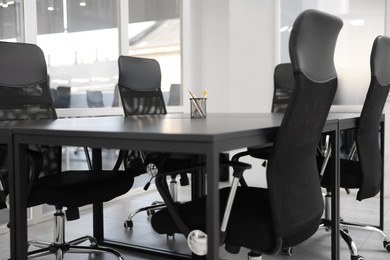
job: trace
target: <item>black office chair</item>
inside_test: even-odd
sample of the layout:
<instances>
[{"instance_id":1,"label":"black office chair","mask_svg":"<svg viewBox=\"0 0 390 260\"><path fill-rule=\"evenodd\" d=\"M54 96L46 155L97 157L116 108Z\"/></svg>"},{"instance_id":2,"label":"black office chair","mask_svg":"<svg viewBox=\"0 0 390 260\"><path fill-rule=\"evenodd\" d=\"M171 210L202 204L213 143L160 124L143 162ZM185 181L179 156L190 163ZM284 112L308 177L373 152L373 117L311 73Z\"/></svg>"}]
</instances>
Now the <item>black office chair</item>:
<instances>
[{"instance_id":1,"label":"black office chair","mask_svg":"<svg viewBox=\"0 0 390 260\"><path fill-rule=\"evenodd\" d=\"M54 102L55 107L58 108L70 108L71 102L71 87L69 86L58 86L56 90L57 92L57 98Z\"/></svg>"},{"instance_id":2,"label":"black office chair","mask_svg":"<svg viewBox=\"0 0 390 260\"><path fill-rule=\"evenodd\" d=\"M381 149L385 149L379 145L378 137L383 109L389 92L390 84L390 37L378 36L375 40L373 44L370 60L371 70L371 80L364 104L361 113L356 133L355 143L356 145L352 152L357 151L358 160L352 160L354 154L350 154L350 158L340 160L340 187L347 189L358 189L357 195L356 199L360 201L376 196L380 191L383 180L382 170L383 160L381 153ZM349 247L351 255L351 259L365 259L358 255L356 247L352 239L344 229L351 228L367 230L376 232L383 236L384 240L383 244L385 249L390 252L390 244L385 233L380 228L368 225L360 225L341 221L342 234ZM322 226L326 228L330 227L331 176L335 173L328 167L326 167L322 182L322 186L327 189L325 217L322 222Z\"/></svg>"},{"instance_id":3,"label":"black office chair","mask_svg":"<svg viewBox=\"0 0 390 260\"><path fill-rule=\"evenodd\" d=\"M167 114L167 112L161 89L161 72L159 63L153 59L140 58L128 56L120 56L118 60L119 70L119 77L118 86L125 116L160 115ZM120 151L120 157L124 158L126 167L131 169L139 174L149 173L152 179L145 185L144 189L147 190L151 181L159 171L166 171L187 165L191 162L191 157L187 155L176 154L153 151ZM157 201L150 206L141 208L130 214L124 224L124 228L133 228L133 217L140 212L146 211L149 216L156 210L166 206L162 203ZM171 194L177 201L177 184L176 177L178 174L171 175ZM188 185L189 181L186 173L180 173L180 181L182 186Z\"/></svg>"},{"instance_id":4,"label":"black office chair","mask_svg":"<svg viewBox=\"0 0 390 260\"><path fill-rule=\"evenodd\" d=\"M275 66L274 73L274 90L272 104L272 112L277 113L284 113L291 98L293 94L294 88L294 77L293 68L291 63L282 63Z\"/></svg>"},{"instance_id":5,"label":"black office chair","mask_svg":"<svg viewBox=\"0 0 390 260\"><path fill-rule=\"evenodd\" d=\"M99 246L97 240L90 236L82 237L69 242L65 242L65 224L63 208L67 208L66 216L69 221L79 218L78 208L87 204L100 203L108 201L127 192L132 187L134 179L130 173L114 169L113 171L71 171L61 172L61 147L53 146L30 145L28 150L29 160L29 179L26 185L28 199L27 203L29 207L44 204L54 205L56 210L54 215L55 225L55 242L49 243L34 241L29 241L29 246L37 246L37 250L29 251L28 255L35 257L50 254L55 254L57 260L63 259L65 253L86 253L91 254L108 252L113 254L119 259L123 259L119 253L113 249ZM0 42L0 94L1 98L0 109L0 120L25 120L56 119L57 117L48 86L46 64L43 53L40 48L32 44ZM4 201L8 196L8 190L4 189L2 192ZM1 178L2 186L7 187L7 178ZM88 240L92 246L78 245ZM2 165L0 169L6 169L6 165ZM2 173L1 177L7 175Z\"/></svg>"},{"instance_id":6,"label":"black office chair","mask_svg":"<svg viewBox=\"0 0 390 260\"><path fill-rule=\"evenodd\" d=\"M286 111L267 164L267 189L255 187L237 186L243 171L234 173L232 188L224 188L220 190L220 211L224 212L221 227L220 241L230 253L237 253L242 246L250 249L249 259L261 259L262 253L271 254L278 253L281 249L296 245L307 239L317 231L324 208L316 160L316 149L331 105L337 88L337 77L333 60L335 46L339 32L343 24L341 19L319 11L307 10L298 16L291 32L289 47L295 81L295 90ZM183 204L177 204L170 198L165 177L168 173L157 175L156 184L168 207L157 212L152 217L152 226L159 234L180 233L185 235L194 253L203 254L208 250L201 245L207 245L206 224L206 196Z\"/></svg>"},{"instance_id":7,"label":"black office chair","mask_svg":"<svg viewBox=\"0 0 390 260\"><path fill-rule=\"evenodd\" d=\"M291 63L282 63L275 66L273 78L274 80L274 86L273 97L272 101L271 112L276 113L285 113L288 104L293 94L294 88L294 75L293 68ZM271 143L258 147L248 147L246 151L233 155L232 160L239 160L241 157L249 155L255 158L265 160L262 165L266 167L266 161L271 153L273 144ZM244 185L246 180L242 179L240 184Z\"/></svg>"},{"instance_id":8,"label":"black office chair","mask_svg":"<svg viewBox=\"0 0 390 260\"><path fill-rule=\"evenodd\" d=\"M294 73L293 68L291 63L281 63L275 66L273 78L274 80L274 88L271 112L276 113L285 113L286 109L294 91ZM264 160L262 164L265 167L268 159L273 148L272 149L273 144L272 143L257 147L248 147L247 150L233 155L232 160L238 161L241 157L249 155L255 158ZM319 154L326 158L326 160L324 163L323 169L321 169L321 175L323 174L325 166L331 155L331 148L330 139L329 135L323 135L319 144L317 150ZM281 253L291 255L292 251L290 249L286 250ZM243 179L239 182L243 185L247 182Z\"/></svg>"}]
</instances>

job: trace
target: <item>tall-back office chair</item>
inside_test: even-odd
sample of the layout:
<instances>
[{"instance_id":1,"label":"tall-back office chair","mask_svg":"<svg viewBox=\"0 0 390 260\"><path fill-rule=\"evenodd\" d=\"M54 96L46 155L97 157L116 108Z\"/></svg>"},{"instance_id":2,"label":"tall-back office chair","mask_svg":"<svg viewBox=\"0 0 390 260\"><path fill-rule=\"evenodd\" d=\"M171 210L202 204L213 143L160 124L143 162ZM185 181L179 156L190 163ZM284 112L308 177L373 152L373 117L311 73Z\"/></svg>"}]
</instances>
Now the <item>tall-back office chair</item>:
<instances>
[{"instance_id":1,"label":"tall-back office chair","mask_svg":"<svg viewBox=\"0 0 390 260\"><path fill-rule=\"evenodd\" d=\"M289 103L294 91L294 85L295 85L293 68L291 63L282 63L275 66L273 78L274 80L274 86L273 97L272 101L271 112L276 113L285 113L288 103ZM236 154L231 158L234 160L239 160L241 157L249 155L255 158L266 160L269 158L270 153L272 149L273 144L269 144L261 147L248 147L246 151ZM245 180L241 179L241 184L245 184ZM266 166L266 161L261 165Z\"/></svg>"},{"instance_id":2,"label":"tall-back office chair","mask_svg":"<svg viewBox=\"0 0 390 260\"><path fill-rule=\"evenodd\" d=\"M294 88L294 75L292 65L291 63L282 63L275 66L274 73L274 90L272 104L272 112L277 113L284 113L291 98L293 94Z\"/></svg>"},{"instance_id":3,"label":"tall-back office chair","mask_svg":"<svg viewBox=\"0 0 390 260\"><path fill-rule=\"evenodd\" d=\"M385 148L379 146L378 136L383 109L389 92L390 84L390 75L389 71L390 65L390 37L378 36L374 41L370 58L371 74L371 81L369 87L361 113L357 128L355 141L357 150L358 160L340 159L340 187L347 189L358 189L357 195L356 199L360 201L376 196L379 192L383 184L383 159L380 150ZM390 244L385 233L380 228L366 225L359 225L341 221L340 225L342 229L347 228L354 228L378 232L384 239L383 244L386 250L390 252ZM326 168L322 182L323 187L327 188L328 192L326 199L326 205L330 205L330 199L331 177L333 173L332 169ZM347 237L346 241L351 251L351 259L365 259L357 255L357 250L351 238ZM328 206L323 225L325 226L329 225L330 211ZM381 211L381 222L383 223L383 214Z\"/></svg>"},{"instance_id":4,"label":"tall-back office chair","mask_svg":"<svg viewBox=\"0 0 390 260\"><path fill-rule=\"evenodd\" d=\"M273 254L284 248L298 244L307 239L317 231L323 211L323 200L316 160L316 149L331 105L337 88L337 77L333 59L335 46L339 32L342 26L342 20L334 16L316 10L307 10L298 16L291 32L289 47L295 81L295 89L278 132L267 166L267 179L268 189L255 187L237 186L241 177L238 171L234 176L232 187L220 189L220 211L225 212L221 226L221 241L229 252L237 253L242 246L250 249L249 259L261 259L262 253ZM206 245L202 232L206 232L206 197L183 204L177 204L170 198L164 174L157 176L156 185L169 207L156 212L152 217L152 226L159 233L180 233L185 234L194 253L206 253L197 240Z\"/></svg>"},{"instance_id":5,"label":"tall-back office chair","mask_svg":"<svg viewBox=\"0 0 390 260\"><path fill-rule=\"evenodd\" d=\"M119 74L118 86L125 116L160 115L167 114L167 112L161 89L161 72L159 63L155 59L140 58L128 56L120 56L118 60ZM159 172L178 167L181 165L190 163L190 156L152 151L151 152L143 151L120 151L121 156L125 157L126 167L132 168L140 174L148 173L153 177ZM124 228L133 228L133 223L132 218L140 212L147 211L148 215L152 214L155 210L165 206L161 203L155 201L152 206L141 208L130 214L124 224ZM171 194L177 199L177 188L176 174L171 176ZM180 173L181 177L180 181L181 185L188 185L188 178L186 173ZM148 182L145 187L146 190L151 182Z\"/></svg>"},{"instance_id":6,"label":"tall-back office chair","mask_svg":"<svg viewBox=\"0 0 390 260\"><path fill-rule=\"evenodd\" d=\"M30 207L43 204L53 205L56 210L54 215L55 233L55 241L50 243L30 241L29 246L34 245L40 249L28 252L29 256L41 256L47 254L55 254L57 260L62 260L66 252L79 253L102 253L107 252L113 254L119 259L123 259L119 253L112 249L98 246L97 240L90 236L79 238L69 242L65 242L64 213L63 208L67 208L66 216L69 221L79 218L78 208L88 204L105 202L125 193L132 187L134 181L132 176L126 172L116 170L112 171L73 171L61 172L61 147L34 145L30 145L29 150L30 157L29 180L26 184L27 194L27 205ZM48 86L46 64L43 53L38 46L30 44L0 42L0 92L1 100L0 107L0 120L25 120L56 119L57 117ZM78 244L89 240L92 246L82 246ZM6 184L7 180L3 178L1 183ZM7 190L3 190L3 194L7 196ZM2 168L7 167L2 164Z\"/></svg>"}]
</instances>

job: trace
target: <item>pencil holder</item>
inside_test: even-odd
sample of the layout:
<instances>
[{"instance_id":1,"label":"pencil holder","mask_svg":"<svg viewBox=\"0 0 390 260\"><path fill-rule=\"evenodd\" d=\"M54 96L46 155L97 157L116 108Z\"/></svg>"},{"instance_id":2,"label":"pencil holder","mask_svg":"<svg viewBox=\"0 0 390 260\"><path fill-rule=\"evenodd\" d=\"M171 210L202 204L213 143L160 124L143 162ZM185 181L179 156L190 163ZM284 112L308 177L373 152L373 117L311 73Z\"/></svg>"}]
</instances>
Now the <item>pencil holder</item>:
<instances>
[{"instance_id":1,"label":"pencil holder","mask_svg":"<svg viewBox=\"0 0 390 260\"><path fill-rule=\"evenodd\" d=\"M206 118L207 113L206 112L206 104L207 98L190 98L190 114L191 118Z\"/></svg>"}]
</instances>

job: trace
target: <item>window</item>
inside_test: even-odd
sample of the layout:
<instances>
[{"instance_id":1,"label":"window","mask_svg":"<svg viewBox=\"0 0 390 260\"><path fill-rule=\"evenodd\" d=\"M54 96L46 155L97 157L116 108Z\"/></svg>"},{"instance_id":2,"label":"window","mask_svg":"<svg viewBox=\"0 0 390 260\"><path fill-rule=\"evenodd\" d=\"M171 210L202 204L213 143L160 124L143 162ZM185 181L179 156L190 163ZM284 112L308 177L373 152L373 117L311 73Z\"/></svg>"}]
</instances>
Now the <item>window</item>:
<instances>
[{"instance_id":1,"label":"window","mask_svg":"<svg viewBox=\"0 0 390 260\"><path fill-rule=\"evenodd\" d=\"M2 0L0 3L0 40L5 41L16 42L21 41L22 37L22 19L21 21L22 13L22 6L19 1Z\"/></svg>"},{"instance_id":2,"label":"window","mask_svg":"<svg viewBox=\"0 0 390 260\"><path fill-rule=\"evenodd\" d=\"M129 34L129 55L156 59L160 64L162 75L162 80L161 85L164 96L165 102L168 106L178 106L182 105L181 75L180 34L181 27L180 10L180 2L177 0L129 0L129 24L128 28Z\"/></svg>"},{"instance_id":3,"label":"window","mask_svg":"<svg viewBox=\"0 0 390 260\"><path fill-rule=\"evenodd\" d=\"M120 103L116 86L118 79L118 69L117 60L119 56L118 0L36 0L37 6L37 43L43 49L48 66L48 72L53 96L56 102L56 107L61 108L112 107L120 106ZM181 83L180 28L180 6L178 0L130 0L128 17L129 52L123 54L153 58L159 61L162 72L162 88L167 105L174 105L178 106L182 104L180 87Z\"/></svg>"},{"instance_id":4,"label":"window","mask_svg":"<svg viewBox=\"0 0 390 260\"><path fill-rule=\"evenodd\" d=\"M37 0L37 24L38 30L37 43L43 49L47 63L52 93L58 108L112 107L114 100L114 91L118 77L117 60L119 55L118 50L118 26L117 9L118 1L114 0L72 1L66 0Z\"/></svg>"},{"instance_id":5,"label":"window","mask_svg":"<svg viewBox=\"0 0 390 260\"><path fill-rule=\"evenodd\" d=\"M384 35L385 31L385 20L386 0L374 0L370 1L360 0L281 0L280 19L280 62L289 62L288 41L292 25L297 15L304 10L309 9L318 9L335 15L343 19L344 25L339 35L335 53L335 61L339 84L335 99L333 104L340 105L359 105L363 104L370 80L370 55L373 42L377 35Z\"/></svg>"}]
</instances>

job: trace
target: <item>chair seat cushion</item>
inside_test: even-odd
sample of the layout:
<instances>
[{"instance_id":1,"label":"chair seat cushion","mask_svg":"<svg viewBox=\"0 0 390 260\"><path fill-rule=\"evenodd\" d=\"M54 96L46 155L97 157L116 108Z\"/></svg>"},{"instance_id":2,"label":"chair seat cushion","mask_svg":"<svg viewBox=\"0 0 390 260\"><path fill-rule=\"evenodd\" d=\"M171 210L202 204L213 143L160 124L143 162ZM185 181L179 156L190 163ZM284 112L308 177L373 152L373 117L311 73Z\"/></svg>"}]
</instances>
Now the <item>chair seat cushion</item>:
<instances>
[{"instance_id":1,"label":"chair seat cushion","mask_svg":"<svg viewBox=\"0 0 390 260\"><path fill-rule=\"evenodd\" d=\"M275 239L273 229L273 225L269 203L268 192L266 189L251 187L239 187L234 201L233 209L228 223L234 223L234 226L228 224L226 235L225 244L232 246L244 247L261 251L268 251L273 249ZM206 213L206 199L203 198L178 205L180 212L182 218L191 230L198 229L206 231L205 223ZM162 209L154 214L152 218L152 225L155 231L161 234L166 234L181 233L167 209ZM230 188L224 188L220 190L220 219L222 219L224 210L229 193Z\"/></svg>"},{"instance_id":2,"label":"chair seat cushion","mask_svg":"<svg viewBox=\"0 0 390 260\"><path fill-rule=\"evenodd\" d=\"M29 206L32 206L42 204L46 204L64 207L80 207L88 204L108 201L129 191L133 184L134 178L128 173L121 171L115 173L111 171L104 171L93 173L89 171L67 171L39 178L35 182L33 190L31 192L29 199Z\"/></svg>"}]
</instances>

